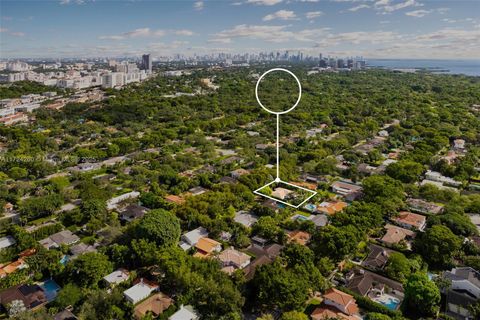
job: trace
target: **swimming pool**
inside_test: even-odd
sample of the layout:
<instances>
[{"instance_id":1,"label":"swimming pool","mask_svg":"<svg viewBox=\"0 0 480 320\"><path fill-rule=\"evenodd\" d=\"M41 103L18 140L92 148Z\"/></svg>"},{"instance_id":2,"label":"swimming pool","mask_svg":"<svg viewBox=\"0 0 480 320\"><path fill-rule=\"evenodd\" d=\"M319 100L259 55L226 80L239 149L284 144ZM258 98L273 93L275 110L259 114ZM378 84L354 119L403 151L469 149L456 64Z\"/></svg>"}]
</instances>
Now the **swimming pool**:
<instances>
[{"instance_id":1,"label":"swimming pool","mask_svg":"<svg viewBox=\"0 0 480 320\"><path fill-rule=\"evenodd\" d=\"M399 304L400 304L400 300L395 298L389 297L385 298L387 299L378 300L378 302L385 306L389 309L392 310L396 310Z\"/></svg>"},{"instance_id":2,"label":"swimming pool","mask_svg":"<svg viewBox=\"0 0 480 320\"><path fill-rule=\"evenodd\" d=\"M52 279L48 279L50 280L46 280L43 284L40 285L44 291L48 302L49 302L53 301L56 297L58 293L58 291L62 288Z\"/></svg>"},{"instance_id":3,"label":"swimming pool","mask_svg":"<svg viewBox=\"0 0 480 320\"><path fill-rule=\"evenodd\" d=\"M60 263L65 266L69 260L69 259L68 255L65 255L61 258Z\"/></svg>"}]
</instances>

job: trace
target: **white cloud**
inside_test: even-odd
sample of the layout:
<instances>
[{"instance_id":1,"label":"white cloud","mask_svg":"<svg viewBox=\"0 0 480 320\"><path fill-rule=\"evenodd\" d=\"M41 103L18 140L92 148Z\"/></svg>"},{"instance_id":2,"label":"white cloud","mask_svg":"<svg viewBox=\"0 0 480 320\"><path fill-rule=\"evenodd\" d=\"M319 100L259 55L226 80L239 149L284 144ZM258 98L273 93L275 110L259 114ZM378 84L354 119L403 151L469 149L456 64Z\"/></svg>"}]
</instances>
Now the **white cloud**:
<instances>
[{"instance_id":1,"label":"white cloud","mask_svg":"<svg viewBox=\"0 0 480 320\"><path fill-rule=\"evenodd\" d=\"M325 14L321 11L310 11L312 12L308 12L305 14L307 19L312 20L310 19L314 19L323 15Z\"/></svg>"},{"instance_id":2,"label":"white cloud","mask_svg":"<svg viewBox=\"0 0 480 320\"><path fill-rule=\"evenodd\" d=\"M190 36L195 35L193 31L185 29L175 30L152 30L149 28L139 28L134 30L126 32L116 35L108 35L100 36L99 39L104 40L123 40L132 38L151 37L160 37L164 36L168 34L173 34L181 36Z\"/></svg>"},{"instance_id":3,"label":"white cloud","mask_svg":"<svg viewBox=\"0 0 480 320\"><path fill-rule=\"evenodd\" d=\"M438 9L422 10L424 9L411 11L404 13L408 16L419 18L423 17L431 13L435 12L440 14L444 14L451 9L448 8L436 8Z\"/></svg>"},{"instance_id":4,"label":"white cloud","mask_svg":"<svg viewBox=\"0 0 480 320\"><path fill-rule=\"evenodd\" d=\"M150 36L161 37L165 35L167 31L161 30L150 30L150 28L141 28L122 33L117 35L103 36L97 37L101 40L121 40L133 38L150 37Z\"/></svg>"},{"instance_id":5,"label":"white cloud","mask_svg":"<svg viewBox=\"0 0 480 320\"><path fill-rule=\"evenodd\" d=\"M231 29L224 30L214 35L213 39L229 39L240 38L260 40L277 43L292 41L314 42L316 38L324 35L329 28L306 29L297 31L292 31L286 30L288 26L247 25L243 24L244 25L238 25Z\"/></svg>"},{"instance_id":6,"label":"white cloud","mask_svg":"<svg viewBox=\"0 0 480 320\"><path fill-rule=\"evenodd\" d=\"M208 42L211 43L222 43L227 44L232 43L232 40L229 38L212 38L214 39L209 39Z\"/></svg>"},{"instance_id":7,"label":"white cloud","mask_svg":"<svg viewBox=\"0 0 480 320\"><path fill-rule=\"evenodd\" d=\"M65 5L74 4L81 5L86 4L84 3L88 0L60 0L59 3L61 5ZM96 0L91 0L94 1Z\"/></svg>"},{"instance_id":8,"label":"white cloud","mask_svg":"<svg viewBox=\"0 0 480 320\"><path fill-rule=\"evenodd\" d=\"M194 32L190 30L184 29L180 30L176 30L172 32L176 35L189 36L195 35L194 34Z\"/></svg>"},{"instance_id":9,"label":"white cloud","mask_svg":"<svg viewBox=\"0 0 480 320\"><path fill-rule=\"evenodd\" d=\"M292 11L284 10L280 10L276 12L271 14L266 15L262 20L265 21L269 21L277 19L280 20L294 20L297 18L295 13Z\"/></svg>"},{"instance_id":10,"label":"white cloud","mask_svg":"<svg viewBox=\"0 0 480 320\"><path fill-rule=\"evenodd\" d=\"M195 10L199 11L204 9L204 2L202 1L196 1L193 6Z\"/></svg>"},{"instance_id":11,"label":"white cloud","mask_svg":"<svg viewBox=\"0 0 480 320\"><path fill-rule=\"evenodd\" d=\"M7 33L12 36L17 37L22 37L26 35L24 32L15 32L8 30L10 29L4 28L0 28L0 33Z\"/></svg>"},{"instance_id":12,"label":"white cloud","mask_svg":"<svg viewBox=\"0 0 480 320\"><path fill-rule=\"evenodd\" d=\"M23 32L10 32L10 35L17 37L21 37L25 36L25 33Z\"/></svg>"},{"instance_id":13,"label":"white cloud","mask_svg":"<svg viewBox=\"0 0 480 320\"><path fill-rule=\"evenodd\" d=\"M250 3L252 4L259 5L270 6L275 5L282 2L284 0L247 0L246 3Z\"/></svg>"},{"instance_id":14,"label":"white cloud","mask_svg":"<svg viewBox=\"0 0 480 320\"><path fill-rule=\"evenodd\" d=\"M420 18L425 16L432 12L431 10L413 10L415 11L410 11L405 13L405 15L413 17Z\"/></svg>"},{"instance_id":15,"label":"white cloud","mask_svg":"<svg viewBox=\"0 0 480 320\"><path fill-rule=\"evenodd\" d=\"M362 9L370 8L370 6L365 4L362 4L358 5L354 7L349 8L348 11L355 12Z\"/></svg>"},{"instance_id":16,"label":"white cloud","mask_svg":"<svg viewBox=\"0 0 480 320\"><path fill-rule=\"evenodd\" d=\"M457 20L448 18L445 18L441 20L448 23L453 23L457 22Z\"/></svg>"},{"instance_id":17,"label":"white cloud","mask_svg":"<svg viewBox=\"0 0 480 320\"><path fill-rule=\"evenodd\" d=\"M395 11L409 7L416 7L423 6L423 4L415 0L409 0L398 2L394 2L391 0L379 0L375 2L374 6L376 10L383 14L386 14L391 13Z\"/></svg>"}]
</instances>

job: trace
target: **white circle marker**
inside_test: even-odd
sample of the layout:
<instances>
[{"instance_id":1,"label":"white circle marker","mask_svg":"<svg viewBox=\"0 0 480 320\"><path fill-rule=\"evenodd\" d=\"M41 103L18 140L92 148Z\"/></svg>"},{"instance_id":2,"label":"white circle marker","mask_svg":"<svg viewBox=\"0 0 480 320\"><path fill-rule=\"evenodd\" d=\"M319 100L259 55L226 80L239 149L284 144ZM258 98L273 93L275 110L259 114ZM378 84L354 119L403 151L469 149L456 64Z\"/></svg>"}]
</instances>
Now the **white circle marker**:
<instances>
[{"instance_id":1,"label":"white circle marker","mask_svg":"<svg viewBox=\"0 0 480 320\"><path fill-rule=\"evenodd\" d=\"M274 68L267 71L263 74L261 75L256 84L255 89L255 93L256 99L260 106L266 111L272 114L280 115L281 114L285 114L291 111L296 108L301 99L302 91L301 83L300 82L296 75L290 71L286 69L280 68ZM261 102L258 95L258 88L261 81L265 76L271 72L275 72L273 71L279 71L286 72L292 76L293 76L297 83L299 88L299 93L298 98L294 105L289 109L285 111L280 111L278 112L272 111L264 106Z\"/></svg>"},{"instance_id":2,"label":"white circle marker","mask_svg":"<svg viewBox=\"0 0 480 320\"><path fill-rule=\"evenodd\" d=\"M266 111L271 114L276 114L276 178L273 182L281 182L280 176L280 172L279 167L280 169L279 146L279 129L280 115L285 114L291 111L296 108L301 99L302 91L301 83L295 74L290 71L286 69L280 68L274 68L267 71L261 75L256 84L255 89L255 96L257 101L262 108ZM258 95L258 88L261 81L268 73L278 71L285 72L291 75L296 81L298 85L299 91L298 99L293 106L289 109L285 111L281 111L277 112L271 110L265 107L261 102Z\"/></svg>"}]
</instances>

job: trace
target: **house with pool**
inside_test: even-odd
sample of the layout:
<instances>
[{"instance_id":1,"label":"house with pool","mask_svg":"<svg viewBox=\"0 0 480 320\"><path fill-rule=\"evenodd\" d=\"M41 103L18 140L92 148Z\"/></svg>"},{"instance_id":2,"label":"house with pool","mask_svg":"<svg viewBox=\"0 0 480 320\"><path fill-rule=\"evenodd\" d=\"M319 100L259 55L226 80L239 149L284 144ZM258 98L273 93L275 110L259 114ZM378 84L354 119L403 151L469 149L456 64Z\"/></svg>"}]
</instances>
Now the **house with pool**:
<instances>
[{"instance_id":1,"label":"house with pool","mask_svg":"<svg viewBox=\"0 0 480 320\"><path fill-rule=\"evenodd\" d=\"M401 283L361 268L355 268L348 272L345 277L346 287L350 290L365 297L367 297L373 301L383 305L391 310L398 310L404 298L404 291L403 286Z\"/></svg>"}]
</instances>

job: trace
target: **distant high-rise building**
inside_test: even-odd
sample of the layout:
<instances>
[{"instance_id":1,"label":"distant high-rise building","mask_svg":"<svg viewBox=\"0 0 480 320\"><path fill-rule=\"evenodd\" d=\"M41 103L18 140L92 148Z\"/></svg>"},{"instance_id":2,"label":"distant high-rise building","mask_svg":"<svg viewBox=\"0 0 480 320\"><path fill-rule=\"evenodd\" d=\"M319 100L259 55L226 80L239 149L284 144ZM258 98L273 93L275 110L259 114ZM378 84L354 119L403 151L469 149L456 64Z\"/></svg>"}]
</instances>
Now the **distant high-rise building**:
<instances>
[{"instance_id":1,"label":"distant high-rise building","mask_svg":"<svg viewBox=\"0 0 480 320\"><path fill-rule=\"evenodd\" d=\"M147 71L152 72L152 64L151 55L149 54L144 54L142 57L142 65L143 69Z\"/></svg>"}]
</instances>

